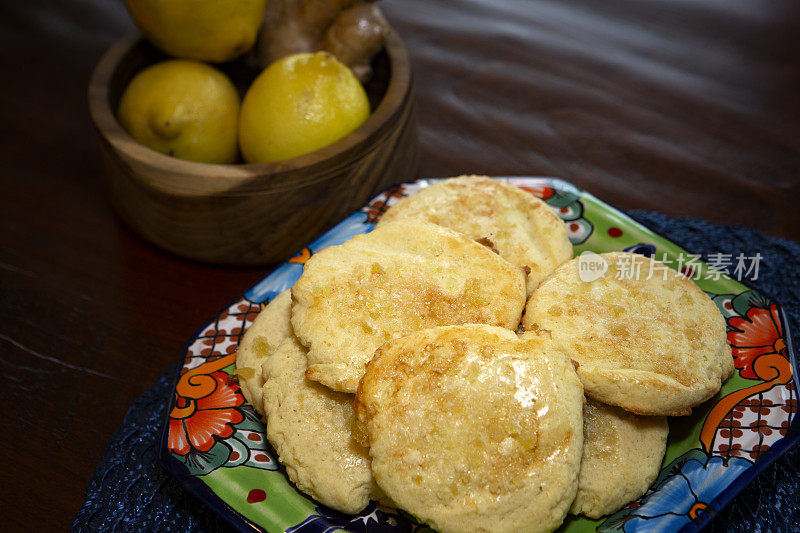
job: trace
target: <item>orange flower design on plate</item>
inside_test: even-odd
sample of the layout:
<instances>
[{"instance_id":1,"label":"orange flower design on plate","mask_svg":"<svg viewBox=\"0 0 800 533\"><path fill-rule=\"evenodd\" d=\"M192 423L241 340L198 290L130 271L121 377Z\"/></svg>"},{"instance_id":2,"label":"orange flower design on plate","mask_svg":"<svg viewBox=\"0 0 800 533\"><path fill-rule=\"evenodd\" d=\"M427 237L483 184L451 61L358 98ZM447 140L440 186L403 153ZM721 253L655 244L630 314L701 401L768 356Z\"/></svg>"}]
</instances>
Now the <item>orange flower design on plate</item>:
<instances>
[{"instance_id":1,"label":"orange flower design on plate","mask_svg":"<svg viewBox=\"0 0 800 533\"><path fill-rule=\"evenodd\" d=\"M238 387L228 384L228 373L218 371L204 375L207 394L196 398L176 394L175 406L170 414L168 447L172 451L183 456L193 449L205 452L211 449L215 442L215 437L222 439L231 436L234 431L233 425L243 421L243 415L238 408L244 403L244 399Z\"/></svg>"},{"instance_id":2,"label":"orange flower design on plate","mask_svg":"<svg viewBox=\"0 0 800 533\"><path fill-rule=\"evenodd\" d=\"M728 324L732 329L727 335L734 359L735 368L739 369L741 377L761 381L745 388L733 391L716 403L707 417L700 434L700 440L707 452L711 450L717 430L733 408L754 395L768 391L777 385L784 385L791 382L793 371L789 358L779 311L777 305L773 304L768 307L753 307L747 310L745 317L736 316L728 318ZM733 451L727 448L726 452Z\"/></svg>"},{"instance_id":3,"label":"orange flower design on plate","mask_svg":"<svg viewBox=\"0 0 800 533\"><path fill-rule=\"evenodd\" d=\"M731 346L736 368L740 370L740 375L745 378L752 379L765 379L765 376L759 376L754 368L754 363L756 359L765 354L779 354L786 357L786 346L777 306L773 304L768 308L752 308L747 311L746 318L734 317L729 318L728 323L735 329L728 332L728 340Z\"/></svg>"}]
</instances>

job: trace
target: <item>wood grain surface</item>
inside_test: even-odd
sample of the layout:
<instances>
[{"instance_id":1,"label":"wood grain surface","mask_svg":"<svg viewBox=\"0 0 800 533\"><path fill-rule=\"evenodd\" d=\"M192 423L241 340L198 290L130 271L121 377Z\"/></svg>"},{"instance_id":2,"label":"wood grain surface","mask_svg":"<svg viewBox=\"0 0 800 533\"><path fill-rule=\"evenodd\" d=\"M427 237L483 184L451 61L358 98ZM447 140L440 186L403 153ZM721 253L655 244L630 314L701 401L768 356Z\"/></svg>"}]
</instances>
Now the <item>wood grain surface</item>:
<instances>
[{"instance_id":1,"label":"wood grain surface","mask_svg":"<svg viewBox=\"0 0 800 533\"><path fill-rule=\"evenodd\" d=\"M770 234L800 239L800 54L800 3L793 0L621 0L595 1L383 0L382 8L409 48L415 78L420 131L422 176L445 176L466 172L560 176L619 207L654 209L670 214L752 226ZM130 404L177 358L191 333L267 272L266 268L216 268L176 258L144 242L114 215L105 193L101 155L93 137L85 96L91 71L106 48L132 27L120 0L0 2L0 185L0 361L5 385L0 394L4 424L0 497L5 530L65 530L82 502L85 483Z\"/></svg>"}]
</instances>

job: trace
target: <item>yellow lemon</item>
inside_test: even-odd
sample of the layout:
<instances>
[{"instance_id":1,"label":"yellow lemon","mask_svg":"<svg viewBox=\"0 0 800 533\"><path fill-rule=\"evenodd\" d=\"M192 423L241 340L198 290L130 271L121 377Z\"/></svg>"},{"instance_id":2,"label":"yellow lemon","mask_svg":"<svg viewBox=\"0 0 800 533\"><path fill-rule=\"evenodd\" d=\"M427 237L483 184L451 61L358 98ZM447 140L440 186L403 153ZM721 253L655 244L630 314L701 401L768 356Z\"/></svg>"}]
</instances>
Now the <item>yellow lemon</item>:
<instances>
[{"instance_id":1,"label":"yellow lemon","mask_svg":"<svg viewBox=\"0 0 800 533\"><path fill-rule=\"evenodd\" d=\"M168 60L148 67L135 76L122 95L118 109L118 118L125 129L139 142L155 150L181 159L211 163L233 163L237 158L237 128L239 108L239 98L235 88L226 75L212 67L196 61L184 60Z\"/></svg>"},{"instance_id":2,"label":"yellow lemon","mask_svg":"<svg viewBox=\"0 0 800 533\"><path fill-rule=\"evenodd\" d=\"M266 0L125 0L128 10L135 24L150 41L166 53L176 57L221 62L230 60L250 50L253 46L259 29L264 19Z\"/></svg>"},{"instance_id":3,"label":"yellow lemon","mask_svg":"<svg viewBox=\"0 0 800 533\"><path fill-rule=\"evenodd\" d=\"M239 139L243 157L248 163L263 163L291 158L314 151L338 140L354 130L368 118L370 111L368 99L363 87L350 70L331 55L323 52L292 55L277 61L264 70L255 80L245 96L240 114Z\"/></svg>"}]
</instances>

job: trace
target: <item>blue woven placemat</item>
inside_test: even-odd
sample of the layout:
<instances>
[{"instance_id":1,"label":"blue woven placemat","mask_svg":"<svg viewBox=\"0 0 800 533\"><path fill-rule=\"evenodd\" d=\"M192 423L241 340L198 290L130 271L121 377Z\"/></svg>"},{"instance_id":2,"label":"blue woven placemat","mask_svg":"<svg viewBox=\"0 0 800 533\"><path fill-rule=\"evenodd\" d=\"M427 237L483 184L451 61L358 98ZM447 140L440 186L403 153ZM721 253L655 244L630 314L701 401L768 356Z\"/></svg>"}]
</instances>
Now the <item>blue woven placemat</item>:
<instances>
[{"instance_id":1,"label":"blue woven placemat","mask_svg":"<svg viewBox=\"0 0 800 533\"><path fill-rule=\"evenodd\" d=\"M164 372L154 385L133 404L119 429L111 439L100 463L88 481L84 503L78 512L73 525L73 531L123 531L228 532L233 531L224 521L187 493L158 464L158 446L178 364L176 352L176 364ZM800 333L800 245L789 240L765 236L750 228L717 225L695 219L678 219L654 212L634 211L627 213L641 223L693 253L708 254L717 253L754 255L759 252L762 257L758 280L746 280L747 285L760 291L783 306L797 339ZM712 523L709 532L771 532L800 531L800 447L795 447L769 467L744 490Z\"/></svg>"}]
</instances>

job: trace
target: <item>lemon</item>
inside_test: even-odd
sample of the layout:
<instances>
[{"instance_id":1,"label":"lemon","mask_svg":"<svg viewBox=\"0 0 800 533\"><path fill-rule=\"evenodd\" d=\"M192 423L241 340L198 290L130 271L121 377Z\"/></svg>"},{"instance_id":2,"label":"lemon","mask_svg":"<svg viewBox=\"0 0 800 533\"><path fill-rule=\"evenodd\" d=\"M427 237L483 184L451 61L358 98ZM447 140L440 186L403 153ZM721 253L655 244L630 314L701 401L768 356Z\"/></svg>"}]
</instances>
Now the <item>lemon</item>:
<instances>
[{"instance_id":1,"label":"lemon","mask_svg":"<svg viewBox=\"0 0 800 533\"><path fill-rule=\"evenodd\" d=\"M125 0L128 10L135 24L150 41L167 54L175 57L219 62L228 61L250 50L254 45L258 31L264 19L266 0Z\"/></svg>"},{"instance_id":2,"label":"lemon","mask_svg":"<svg viewBox=\"0 0 800 533\"><path fill-rule=\"evenodd\" d=\"M312 152L336 141L354 130L368 118L370 112L368 99L364 89L349 68L327 53L318 52L292 55L276 61L264 70L252 84L245 96L240 113L239 140L244 159L250 163L264 163L286 159Z\"/></svg>"},{"instance_id":3,"label":"lemon","mask_svg":"<svg viewBox=\"0 0 800 533\"><path fill-rule=\"evenodd\" d=\"M206 64L189 60L168 60L148 67L135 76L122 95L118 109L118 118L125 129L139 142L157 151L183 159L211 163L231 163L237 159L237 130L239 107L239 98L235 88L225 74Z\"/></svg>"}]
</instances>

